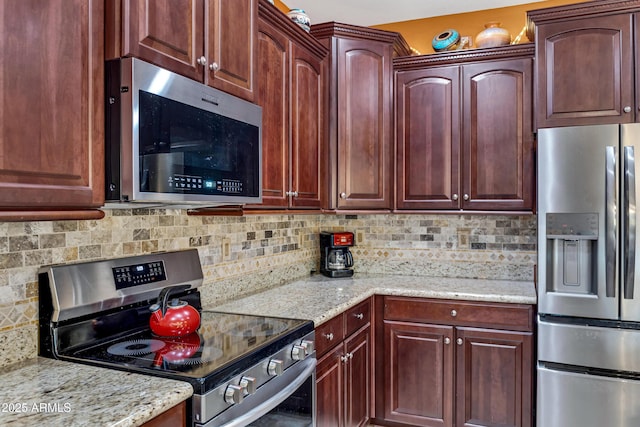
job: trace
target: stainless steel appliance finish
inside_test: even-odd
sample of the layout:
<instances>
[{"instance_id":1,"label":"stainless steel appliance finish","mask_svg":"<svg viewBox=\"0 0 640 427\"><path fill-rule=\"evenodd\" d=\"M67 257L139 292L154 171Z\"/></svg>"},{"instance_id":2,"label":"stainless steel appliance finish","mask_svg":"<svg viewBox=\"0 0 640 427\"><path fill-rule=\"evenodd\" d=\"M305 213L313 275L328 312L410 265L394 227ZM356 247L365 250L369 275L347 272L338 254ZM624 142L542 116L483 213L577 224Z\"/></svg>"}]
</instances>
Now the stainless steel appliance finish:
<instances>
[{"instance_id":1,"label":"stainless steel appliance finish","mask_svg":"<svg viewBox=\"0 0 640 427\"><path fill-rule=\"evenodd\" d=\"M106 208L131 207L132 202L147 206L168 205L183 208L251 203L260 203L262 195L262 114L261 107L136 58L123 58L106 62L106 190Z\"/></svg>"},{"instance_id":2,"label":"stainless steel appliance finish","mask_svg":"<svg viewBox=\"0 0 640 427\"><path fill-rule=\"evenodd\" d=\"M43 267L39 274L40 301L39 352L41 356L186 381L193 386L194 394L190 401L188 425L213 427L281 425L315 427L315 376L316 358L313 321L277 318L202 310L198 286L202 284L203 274L197 249L100 261ZM162 291L168 289L175 291L177 297L199 310L200 324L195 332L174 337L159 336L153 333L149 324L152 308Z\"/></svg>"},{"instance_id":3,"label":"stainless steel appliance finish","mask_svg":"<svg viewBox=\"0 0 640 427\"><path fill-rule=\"evenodd\" d=\"M636 237L639 212L636 208L636 189L640 187L640 177L636 170L635 155L640 153L640 124L573 127L538 130L538 351L537 426L542 427L625 427L640 424L640 358L640 295L636 291L635 282L640 276L640 263L635 262L640 242Z\"/></svg>"}]
</instances>

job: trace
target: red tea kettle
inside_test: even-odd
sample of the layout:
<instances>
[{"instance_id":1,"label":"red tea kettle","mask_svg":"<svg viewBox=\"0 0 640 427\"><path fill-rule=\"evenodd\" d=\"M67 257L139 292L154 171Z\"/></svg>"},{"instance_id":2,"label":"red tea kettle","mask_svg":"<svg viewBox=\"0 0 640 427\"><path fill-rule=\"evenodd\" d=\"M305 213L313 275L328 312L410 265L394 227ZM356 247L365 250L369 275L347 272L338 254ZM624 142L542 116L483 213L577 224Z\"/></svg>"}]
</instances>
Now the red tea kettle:
<instances>
[{"instance_id":1,"label":"red tea kettle","mask_svg":"<svg viewBox=\"0 0 640 427\"><path fill-rule=\"evenodd\" d=\"M200 315L198 311L187 303L176 298L169 301L170 295L183 292L190 288L190 285L179 285L164 288L159 295L157 303L150 306L152 313L149 321L152 332L159 336L170 337L187 335L197 330L200 325Z\"/></svg>"}]
</instances>

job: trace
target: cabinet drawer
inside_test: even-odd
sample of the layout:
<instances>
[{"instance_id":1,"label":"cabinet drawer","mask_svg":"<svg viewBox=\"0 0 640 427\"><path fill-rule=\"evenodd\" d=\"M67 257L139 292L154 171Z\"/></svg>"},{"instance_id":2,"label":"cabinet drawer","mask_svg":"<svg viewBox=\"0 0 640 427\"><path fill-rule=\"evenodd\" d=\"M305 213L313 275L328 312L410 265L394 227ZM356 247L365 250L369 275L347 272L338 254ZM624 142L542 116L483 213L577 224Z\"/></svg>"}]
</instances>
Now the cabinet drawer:
<instances>
[{"instance_id":1,"label":"cabinet drawer","mask_svg":"<svg viewBox=\"0 0 640 427\"><path fill-rule=\"evenodd\" d=\"M345 336L348 336L362 327L371 321L371 302L369 298L361 303L349 309L344 313L345 319L345 327L346 331Z\"/></svg>"},{"instance_id":2,"label":"cabinet drawer","mask_svg":"<svg viewBox=\"0 0 640 427\"><path fill-rule=\"evenodd\" d=\"M319 326L315 329L315 336L317 357L321 356L327 351L336 345L342 342L344 338L343 315L342 313Z\"/></svg>"},{"instance_id":3,"label":"cabinet drawer","mask_svg":"<svg viewBox=\"0 0 640 427\"><path fill-rule=\"evenodd\" d=\"M462 325L522 331L533 331L533 306L521 304L470 302L464 302L453 300L434 300L405 297L385 297L384 318L390 320L410 321L424 323L442 323L452 325Z\"/></svg>"}]
</instances>

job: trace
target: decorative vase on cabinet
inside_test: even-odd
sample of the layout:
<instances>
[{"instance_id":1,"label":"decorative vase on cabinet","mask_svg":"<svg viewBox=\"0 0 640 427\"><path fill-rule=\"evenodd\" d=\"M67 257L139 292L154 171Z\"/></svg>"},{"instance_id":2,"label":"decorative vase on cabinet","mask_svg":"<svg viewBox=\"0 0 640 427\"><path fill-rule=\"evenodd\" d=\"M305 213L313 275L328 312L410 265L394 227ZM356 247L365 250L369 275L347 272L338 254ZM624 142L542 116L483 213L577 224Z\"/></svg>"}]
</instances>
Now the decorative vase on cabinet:
<instances>
[{"instance_id":1,"label":"decorative vase on cabinet","mask_svg":"<svg viewBox=\"0 0 640 427\"><path fill-rule=\"evenodd\" d=\"M485 30L482 31L476 36L475 41L476 46L480 48L501 46L510 44L511 40L511 36L507 29L500 27L500 22L490 22L485 25Z\"/></svg>"}]
</instances>

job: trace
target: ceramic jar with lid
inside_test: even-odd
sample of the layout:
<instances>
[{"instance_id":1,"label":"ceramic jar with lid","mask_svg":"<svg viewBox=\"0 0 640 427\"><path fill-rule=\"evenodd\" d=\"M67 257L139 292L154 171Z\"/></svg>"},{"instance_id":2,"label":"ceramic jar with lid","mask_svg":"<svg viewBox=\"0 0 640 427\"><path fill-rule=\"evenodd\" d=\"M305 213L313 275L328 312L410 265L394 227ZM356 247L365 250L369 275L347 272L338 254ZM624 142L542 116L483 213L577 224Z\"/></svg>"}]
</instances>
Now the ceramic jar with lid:
<instances>
[{"instance_id":1,"label":"ceramic jar with lid","mask_svg":"<svg viewBox=\"0 0 640 427\"><path fill-rule=\"evenodd\" d=\"M511 43L511 36L508 30L500 27L500 22L490 22L485 25L485 29L478 34L475 39L475 46L479 48L492 47L507 45Z\"/></svg>"},{"instance_id":2,"label":"ceramic jar with lid","mask_svg":"<svg viewBox=\"0 0 640 427\"><path fill-rule=\"evenodd\" d=\"M290 9L287 15L290 19L296 23L306 31L310 33L310 18L303 9Z\"/></svg>"}]
</instances>

